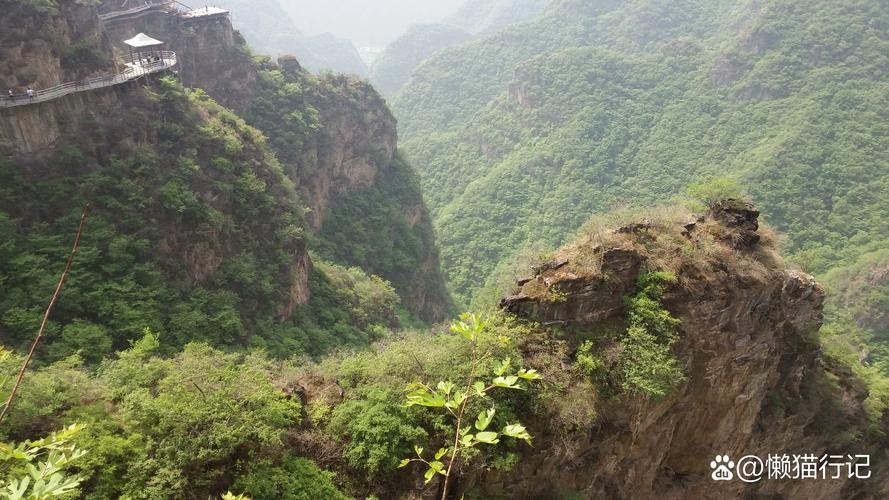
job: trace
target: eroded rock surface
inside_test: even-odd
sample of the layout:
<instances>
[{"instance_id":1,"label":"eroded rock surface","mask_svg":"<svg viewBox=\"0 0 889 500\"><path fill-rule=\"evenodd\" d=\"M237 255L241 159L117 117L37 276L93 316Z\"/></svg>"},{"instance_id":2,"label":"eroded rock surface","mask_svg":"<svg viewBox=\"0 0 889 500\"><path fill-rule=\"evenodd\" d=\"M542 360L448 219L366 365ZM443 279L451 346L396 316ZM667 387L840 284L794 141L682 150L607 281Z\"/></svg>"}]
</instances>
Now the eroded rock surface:
<instances>
[{"instance_id":1,"label":"eroded rock surface","mask_svg":"<svg viewBox=\"0 0 889 500\"><path fill-rule=\"evenodd\" d=\"M693 260L680 261L676 282L664 297L664 306L681 320L681 339L675 351L688 379L678 390L660 400L626 395L599 403L596 424L583 435L559 435L544 418L532 425L536 450L526 453L513 473L479 475L471 480L475 486L513 498L561 498L572 493L587 498L679 499L702 498L804 498L808 499L885 498L888 492L883 440L872 429L863 402L867 395L866 387L848 369L822 353L813 335L821 327L825 290L808 274L780 269L770 262L758 264L759 238L748 238L743 247L719 238L727 230L757 233L759 212L750 205L732 201L719 203L699 225L718 224L709 236L680 225L666 230L677 239L657 236L658 244L708 236L733 251L705 265ZM577 331L594 331L602 322L621 318L627 313L622 298L633 291L640 269L653 254L652 246L630 242L627 247L603 249L600 268L593 273L551 271L522 284L518 293L501 301L501 306L514 314L546 324L562 324L567 335ZM871 454L871 479L806 480L712 481L710 463L718 453L738 457L783 454Z\"/></svg>"}]
</instances>

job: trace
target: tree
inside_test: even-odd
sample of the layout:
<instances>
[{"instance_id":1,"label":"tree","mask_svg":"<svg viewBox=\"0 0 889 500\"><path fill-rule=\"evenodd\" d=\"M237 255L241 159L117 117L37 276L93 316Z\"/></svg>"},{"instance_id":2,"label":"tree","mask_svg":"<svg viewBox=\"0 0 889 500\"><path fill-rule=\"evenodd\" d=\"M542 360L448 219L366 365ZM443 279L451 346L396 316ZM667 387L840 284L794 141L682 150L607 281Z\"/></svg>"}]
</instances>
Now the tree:
<instances>
[{"instance_id":1,"label":"tree","mask_svg":"<svg viewBox=\"0 0 889 500\"><path fill-rule=\"evenodd\" d=\"M485 322L475 314L462 314L460 320L451 324L450 331L460 336L471 344L471 369L464 386L459 386L450 381L439 381L435 387L420 383L411 384L406 395L408 406L420 406L442 409L450 415L454 423L452 440L443 444L429 459L425 458L423 446L415 445L416 458L401 460L400 468L414 462L426 465L425 480L427 484L438 475L443 475L442 500L447 498L449 484L455 465L461 458L461 452L483 445L496 445L503 436L524 440L530 445L532 437L521 423L517 422L505 425L500 431L488 431L498 410L489 393L495 389L508 389L523 390L521 381L531 382L543 378L534 370L521 369L515 372L511 371L512 360L508 357L495 364L492 378L485 377L482 370L493 354L493 350L481 347L490 344L482 342L486 327ZM472 425L465 425L470 404L476 401L483 402L490 400L490 408L482 409ZM509 342L509 337L501 336L496 340L504 344Z\"/></svg>"},{"instance_id":2,"label":"tree","mask_svg":"<svg viewBox=\"0 0 889 500\"><path fill-rule=\"evenodd\" d=\"M736 178L717 176L711 176L691 184L685 190L684 195L691 205L704 205L707 209L711 208L718 202L728 199L745 199L749 197Z\"/></svg>"}]
</instances>

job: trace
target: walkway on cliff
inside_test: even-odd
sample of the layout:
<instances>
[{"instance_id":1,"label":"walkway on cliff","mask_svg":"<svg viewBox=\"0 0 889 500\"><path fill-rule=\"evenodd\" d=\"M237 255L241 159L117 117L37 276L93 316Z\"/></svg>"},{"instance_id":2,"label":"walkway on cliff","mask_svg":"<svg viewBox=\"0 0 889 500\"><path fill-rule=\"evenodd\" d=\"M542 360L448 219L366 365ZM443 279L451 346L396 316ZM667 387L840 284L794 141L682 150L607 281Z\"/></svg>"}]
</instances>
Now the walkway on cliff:
<instances>
[{"instance_id":1,"label":"walkway on cliff","mask_svg":"<svg viewBox=\"0 0 889 500\"><path fill-rule=\"evenodd\" d=\"M161 51L159 60L150 62L140 62L141 58L147 60L150 56L159 53L145 54L135 54L133 59L125 63L127 69L119 73L101 76L76 82L65 83L50 88L35 90L32 98L25 94L17 95L12 98L3 95L0 99L0 108L8 108L29 105L52 100L68 95L121 84L152 74L168 70L177 64L176 53L168 51Z\"/></svg>"},{"instance_id":2,"label":"walkway on cliff","mask_svg":"<svg viewBox=\"0 0 889 500\"><path fill-rule=\"evenodd\" d=\"M182 21L186 21L208 18L227 16L230 14L228 10L213 6L208 6L196 8L192 8L182 3L175 0L146 0L143 4L137 6L129 9L103 13L98 15L99 19L104 22L114 21L118 19L139 17L144 13L151 11L163 11L173 13L179 16Z\"/></svg>"},{"instance_id":3,"label":"walkway on cliff","mask_svg":"<svg viewBox=\"0 0 889 500\"><path fill-rule=\"evenodd\" d=\"M146 0L144 4L125 10L102 13L97 16L102 21L106 21L122 17L140 13L150 10L159 8L163 8L172 3L170 0Z\"/></svg>"}]
</instances>

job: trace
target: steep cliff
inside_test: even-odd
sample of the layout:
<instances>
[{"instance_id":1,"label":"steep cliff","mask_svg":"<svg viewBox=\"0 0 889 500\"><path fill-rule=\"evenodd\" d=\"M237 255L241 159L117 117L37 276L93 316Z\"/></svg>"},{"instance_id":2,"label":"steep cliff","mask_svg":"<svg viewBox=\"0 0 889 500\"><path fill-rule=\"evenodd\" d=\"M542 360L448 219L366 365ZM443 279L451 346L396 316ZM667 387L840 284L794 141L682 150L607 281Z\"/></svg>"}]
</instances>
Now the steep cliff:
<instances>
[{"instance_id":1,"label":"steep cliff","mask_svg":"<svg viewBox=\"0 0 889 500\"><path fill-rule=\"evenodd\" d=\"M219 103L241 114L248 108L252 100L256 74L252 56L240 34L234 30L229 17L224 15L192 18L182 17L176 9L156 8L131 16L109 19L103 23L103 35L108 44L120 53L126 53L129 49L122 42L138 33L143 32L166 43L165 49L177 52L178 61L177 70L184 85L204 89Z\"/></svg>"},{"instance_id":2,"label":"steep cliff","mask_svg":"<svg viewBox=\"0 0 889 500\"><path fill-rule=\"evenodd\" d=\"M57 127L62 132L50 148L0 161L3 195L0 204L6 249L1 264L5 291L0 302L0 320L10 336L4 339L13 345L33 335L32 320L40 316L37 289L52 280L55 260L60 258L79 207L92 203L93 210L76 267L53 324L54 342L84 342L72 336L88 324L98 331L92 356L126 345L146 327L165 332L168 347L202 337L228 345L247 343L253 335L269 335L262 322L291 320L295 308L308 302L311 264L301 233L300 206L296 193L257 131L203 94L188 94L172 80L161 80L148 90L135 83L96 94L107 97L57 116L64 125L43 123L44 128ZM20 258L29 254L37 261Z\"/></svg>"},{"instance_id":3,"label":"steep cliff","mask_svg":"<svg viewBox=\"0 0 889 500\"><path fill-rule=\"evenodd\" d=\"M427 321L440 321L451 307L441 276L432 228L414 173L397 155L395 121L382 99L368 86L354 79L329 76L317 78L301 70L296 60L284 58L290 69L286 71L264 59L254 59L240 35L234 31L227 15L190 19L163 7L107 20L100 27L94 9L78 10L76 2L60 2L54 11L32 13L41 22L29 34L55 29L56 24L69 22L72 33L90 31L100 42L102 59L110 60L127 50L122 41L141 31L166 42L167 48L177 53L176 73L185 85L203 89L223 106L233 109L268 136L272 150L284 162L282 166L309 210L304 214L309 230L319 234L316 245L323 256L380 275L394 283L406 308ZM6 154L48 158L71 141L62 136L71 125L96 116L98 107L124 113L119 95L140 84L131 83L107 89L79 93L44 103L1 110L0 115L0 148ZM43 67L60 68L61 55L48 52ZM3 45L13 45L22 33L3 33ZM47 70L44 79L51 82L70 75ZM86 20L66 15L72 9ZM293 305L284 308L288 315L293 312ZM331 216L337 223L324 225Z\"/></svg>"},{"instance_id":4,"label":"steep cliff","mask_svg":"<svg viewBox=\"0 0 889 500\"><path fill-rule=\"evenodd\" d=\"M312 230L320 235L323 255L349 265L357 265L394 283L405 306L426 321L442 321L452 306L441 273L431 222L414 171L398 156L396 122L385 102L373 88L354 77L309 74L293 56L282 56L278 65L265 58L253 58L243 39L233 29L228 17L183 22L175 12L158 11L135 18L106 22L108 38L124 40L140 30L169 42L179 57L182 83L203 89L222 104L233 109L270 138L270 144L311 211L306 216ZM332 217L335 223L324 225Z\"/></svg>"},{"instance_id":5,"label":"steep cliff","mask_svg":"<svg viewBox=\"0 0 889 500\"><path fill-rule=\"evenodd\" d=\"M94 208L76 267L49 329L49 357L63 357L89 346L88 360L97 360L141 335L146 327L162 335L164 349L172 349L198 339L222 346L260 346L285 357L300 352L317 355L340 345L365 345L384 328L396 325L395 307L399 300L388 284L355 270L347 271L326 263L315 269L309 256L307 212L294 185L262 134L200 90L185 90L170 71L111 86L78 92L50 100L0 110L0 192L0 232L4 233L0 262L0 330L7 345L15 346L32 336L44 297L39 291L53 279L52 263L65 253L71 221L88 201ZM119 38L142 23L155 24L186 67L191 54L199 61L191 70L181 66L180 77L206 80L206 86L233 106L251 109L258 67L224 15L194 24L172 12L154 10L110 25L120 33L104 32L104 39ZM51 10L33 10L33 40L63 24L77 33L98 27L95 9L86 9L85 21L67 12L83 13L77 1L50 2ZM60 68L63 55L49 51L41 67ZM115 49L112 42L100 45L105 59L113 61ZM29 32L0 33L4 46ZM49 72L45 79L69 77L65 74ZM322 153L336 145L320 144Z\"/></svg>"},{"instance_id":6,"label":"steep cliff","mask_svg":"<svg viewBox=\"0 0 889 500\"><path fill-rule=\"evenodd\" d=\"M564 346L544 348L532 341L524 346L530 366L559 381L558 367L533 362L558 351L569 356L581 339L590 339L607 375L617 370L622 347L605 326L624 323L627 312L626 296L633 294L643 269L667 269L678 277L662 299L666 308L681 321L681 337L674 350L687 380L664 399L628 394L610 398L601 387L586 394L596 407L595 424L577 434L562 426L558 403L533 417L539 438L513 475L483 474L468 481L482 490L515 498L559 497L576 492L587 498L884 498L889 488L883 433L887 430L884 419L875 432L866 410L867 390L849 369L822 354L817 341L826 291L810 276L783 269L767 234L761 242L755 209L735 202L715 207L706 218L645 220L613 231L588 226L579 240L563 249L533 277L522 280L517 293L503 300L502 306L516 315L558 327ZM872 479L816 480L780 481L766 477L749 485L741 481L713 482L709 464L718 453L737 459L752 454L766 461L770 454L795 454L870 454Z\"/></svg>"},{"instance_id":7,"label":"steep cliff","mask_svg":"<svg viewBox=\"0 0 889 500\"><path fill-rule=\"evenodd\" d=\"M396 121L379 94L368 84L354 77L328 75L315 77L302 70L294 58L279 59L279 68L267 63L262 67L255 108L249 115L252 122L266 132L310 209L307 219L319 237L317 248L323 255L336 261L359 266L392 282L407 308L427 321L436 322L444 319L453 307L444 284L430 216L426 207L415 171L400 156L397 149ZM287 86L298 86L303 91L282 99L280 84L269 85L279 77ZM287 118L299 114L302 119L281 125L282 110Z\"/></svg>"},{"instance_id":8,"label":"steep cliff","mask_svg":"<svg viewBox=\"0 0 889 500\"><path fill-rule=\"evenodd\" d=\"M113 70L114 66L113 58L109 57L110 47L102 37L102 29L93 6L87 3L71 2L26 2L11 0L3 0L0 5L3 14L0 18L0 84L4 97L9 89L21 95L29 86L38 89L84 78L95 72Z\"/></svg>"}]
</instances>

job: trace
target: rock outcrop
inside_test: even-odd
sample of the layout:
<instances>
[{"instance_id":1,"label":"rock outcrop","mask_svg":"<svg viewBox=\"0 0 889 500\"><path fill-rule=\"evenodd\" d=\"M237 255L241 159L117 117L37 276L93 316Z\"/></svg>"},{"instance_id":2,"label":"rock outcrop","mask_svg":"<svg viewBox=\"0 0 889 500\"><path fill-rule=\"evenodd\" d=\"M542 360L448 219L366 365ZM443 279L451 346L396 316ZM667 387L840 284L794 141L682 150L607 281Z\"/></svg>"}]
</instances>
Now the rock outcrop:
<instances>
[{"instance_id":1,"label":"rock outcrop","mask_svg":"<svg viewBox=\"0 0 889 500\"><path fill-rule=\"evenodd\" d=\"M42 6L27 2L2 2L3 14L0 18L0 88L4 97L9 89L22 95L27 87L39 89L86 78L97 72L108 72L114 69L113 59L110 55L110 47L102 36L102 29L94 7L85 2L61 1L54 5L49 2Z\"/></svg>"},{"instance_id":2,"label":"rock outcrop","mask_svg":"<svg viewBox=\"0 0 889 500\"><path fill-rule=\"evenodd\" d=\"M242 36L234 29L228 16L216 16L205 18L184 19L175 11L154 9L133 17L126 17L106 21L103 26L104 36L108 44L125 54L127 48L122 42L138 33L143 32L166 43L166 48L177 53L179 77L186 86L203 89L221 104L243 115L251 107L256 79L256 68Z\"/></svg>"},{"instance_id":3,"label":"rock outcrop","mask_svg":"<svg viewBox=\"0 0 889 500\"><path fill-rule=\"evenodd\" d=\"M750 205L732 201L720 203L688 234L681 225L651 229L657 234L646 237L614 231L612 240L590 251L599 256L597 269L585 271L573 263L524 282L518 292L500 303L510 313L546 324L563 325L566 333L595 331L602 323L626 316L625 296L633 291L642 266L657 267L667 261L679 279L664 297L664 306L681 320L681 340L675 351L688 380L673 393L659 400L627 395L600 403L596 424L585 434L572 436L570 445L542 416L535 424L535 450L525 454L516 471L508 475L481 475L468 481L488 492L498 492L512 498L559 498L572 493L587 498L685 499L690 498L885 498L889 488L882 442L868 431L871 425L862 403L868 392L849 370L823 354L813 336L821 326L825 291L810 275L784 270L768 256L767 245L758 236L758 212ZM834 480L780 480L764 477L758 482L712 481L710 463L718 453L736 460L752 454L766 461L770 454L823 454L870 454L870 480L842 478ZM691 236L693 248L712 240L717 253L690 252L681 242ZM749 234L742 240L721 238L727 232Z\"/></svg>"}]
</instances>

